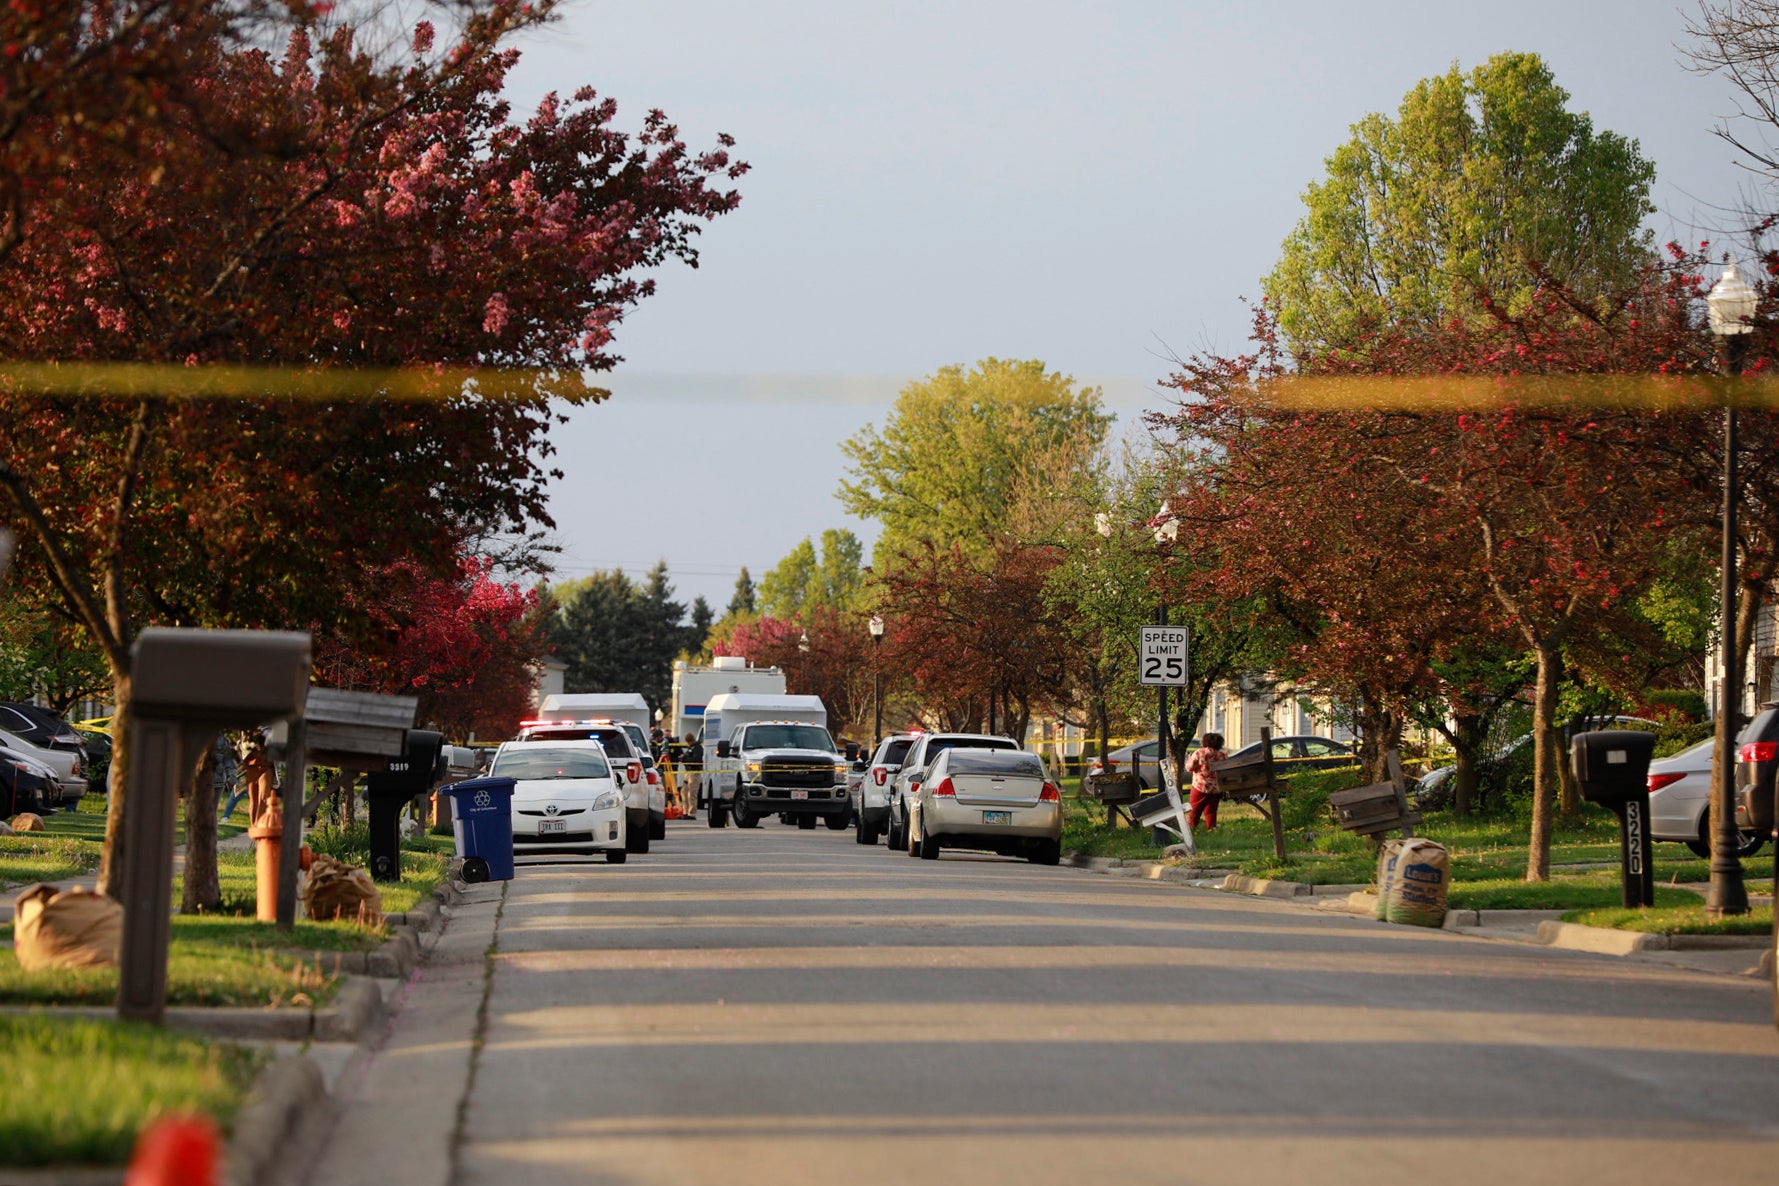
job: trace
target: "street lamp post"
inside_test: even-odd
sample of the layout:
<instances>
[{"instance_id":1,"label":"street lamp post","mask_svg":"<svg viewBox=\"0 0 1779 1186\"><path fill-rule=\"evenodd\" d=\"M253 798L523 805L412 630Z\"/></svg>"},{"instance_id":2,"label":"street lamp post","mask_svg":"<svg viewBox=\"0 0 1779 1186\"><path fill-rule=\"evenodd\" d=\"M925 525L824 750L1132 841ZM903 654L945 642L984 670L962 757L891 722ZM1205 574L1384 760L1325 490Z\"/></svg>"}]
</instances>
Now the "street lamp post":
<instances>
[{"instance_id":1,"label":"street lamp post","mask_svg":"<svg viewBox=\"0 0 1779 1186\"><path fill-rule=\"evenodd\" d=\"M1731 261L1706 297L1710 327L1722 347L1726 371L1732 378L1723 413L1723 479L1720 648L1721 660L1715 775L1712 786L1710 883L1706 898L1706 916L1716 918L1749 913L1748 898L1738 857L1733 778L1740 707L1740 655L1736 637L1737 432L1734 377L1739 375L1748 344L1758 297Z\"/></svg>"},{"instance_id":2,"label":"street lamp post","mask_svg":"<svg viewBox=\"0 0 1779 1186\"><path fill-rule=\"evenodd\" d=\"M881 615L874 614L869 620L868 627L869 633L873 640L873 694L874 716L873 753L882 740L881 671L880 649L885 629L885 622Z\"/></svg>"}]
</instances>

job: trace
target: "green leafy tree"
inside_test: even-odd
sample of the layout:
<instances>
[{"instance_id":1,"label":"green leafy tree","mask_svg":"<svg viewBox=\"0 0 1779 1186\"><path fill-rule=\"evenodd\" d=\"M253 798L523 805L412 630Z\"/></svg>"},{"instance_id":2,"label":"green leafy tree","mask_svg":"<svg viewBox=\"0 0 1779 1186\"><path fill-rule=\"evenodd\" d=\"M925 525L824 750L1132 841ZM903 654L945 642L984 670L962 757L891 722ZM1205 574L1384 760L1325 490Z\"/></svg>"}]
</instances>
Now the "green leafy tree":
<instances>
[{"instance_id":1,"label":"green leafy tree","mask_svg":"<svg viewBox=\"0 0 1779 1186\"><path fill-rule=\"evenodd\" d=\"M1028 489L1047 483L1065 487L1102 444L1112 419L1101 407L1099 389L1077 386L1071 377L1046 370L1043 362L987 358L970 368L949 366L903 389L882 429L870 426L843 443L851 477L841 483L839 498L848 513L878 520L884 527L874 552L880 569L900 554L926 548L944 551L955 547L975 561L986 562L1007 530L1009 511ZM1059 452L1073 453L1075 462L1058 468Z\"/></svg>"},{"instance_id":2,"label":"green leafy tree","mask_svg":"<svg viewBox=\"0 0 1779 1186\"><path fill-rule=\"evenodd\" d=\"M820 608L845 612L854 609L864 585L863 545L851 531L830 528L822 534L819 552L807 537L766 574L760 585L759 607L769 617L790 620Z\"/></svg>"},{"instance_id":3,"label":"green leafy tree","mask_svg":"<svg viewBox=\"0 0 1779 1186\"><path fill-rule=\"evenodd\" d=\"M1648 195L1656 173L1634 140L1594 128L1589 115L1568 109L1569 96L1535 53L1501 53L1466 74L1457 68L1415 85L1394 118L1374 113L1352 126L1352 138L1326 160L1327 175L1305 191L1306 215L1284 242L1282 258L1263 284L1290 347L1297 352L1363 351L1368 335L1383 323L1436 325L1452 317L1471 318L1494 306L1514 313L1541 288L1565 290L1585 309L1615 303L1653 253L1643 219L1654 210Z\"/></svg>"}]
</instances>

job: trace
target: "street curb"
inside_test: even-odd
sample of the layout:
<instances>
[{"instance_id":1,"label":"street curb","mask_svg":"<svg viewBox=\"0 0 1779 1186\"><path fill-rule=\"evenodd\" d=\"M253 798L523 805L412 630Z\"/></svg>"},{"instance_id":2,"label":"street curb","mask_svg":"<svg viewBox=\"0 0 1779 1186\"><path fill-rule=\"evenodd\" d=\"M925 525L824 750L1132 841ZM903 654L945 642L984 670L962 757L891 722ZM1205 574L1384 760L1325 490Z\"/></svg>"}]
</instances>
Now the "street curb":
<instances>
[{"instance_id":1,"label":"street curb","mask_svg":"<svg viewBox=\"0 0 1779 1186\"><path fill-rule=\"evenodd\" d=\"M1769 935L1673 935L1617 930L1551 920L1540 922L1537 932L1537 941L1550 946L1607 954L1626 955L1643 951L1674 950L1752 950L1768 946L1772 941Z\"/></svg>"},{"instance_id":2,"label":"street curb","mask_svg":"<svg viewBox=\"0 0 1779 1186\"><path fill-rule=\"evenodd\" d=\"M1233 873L1225 878L1220 888L1226 892L1231 892L1250 896L1287 899L1314 896L1314 887L1308 883L1259 878Z\"/></svg>"},{"instance_id":3,"label":"street curb","mask_svg":"<svg viewBox=\"0 0 1779 1186\"><path fill-rule=\"evenodd\" d=\"M234 1130L223 1156L223 1180L231 1186L250 1186L268 1176L306 1128L308 1118L331 1105L321 1070L308 1057L297 1055L272 1062L257 1078L235 1120Z\"/></svg>"},{"instance_id":4,"label":"street curb","mask_svg":"<svg viewBox=\"0 0 1779 1186\"><path fill-rule=\"evenodd\" d=\"M1205 879L1223 878L1230 875L1228 870L1198 869L1188 862L1173 863L1157 860L1136 860L1121 858L1089 857L1075 852L1065 858L1064 865L1087 872L1140 879L1195 885Z\"/></svg>"},{"instance_id":5,"label":"street curb","mask_svg":"<svg viewBox=\"0 0 1779 1186\"><path fill-rule=\"evenodd\" d=\"M356 1041L380 1019L381 993L374 979L348 973L328 1006L322 1009L247 1007L170 1007L165 1010L164 1024L167 1029L208 1038L237 1041ZM75 1019L115 1020L116 1008L108 1006L28 1006L0 1006L0 1015L17 1016L35 1015Z\"/></svg>"}]
</instances>

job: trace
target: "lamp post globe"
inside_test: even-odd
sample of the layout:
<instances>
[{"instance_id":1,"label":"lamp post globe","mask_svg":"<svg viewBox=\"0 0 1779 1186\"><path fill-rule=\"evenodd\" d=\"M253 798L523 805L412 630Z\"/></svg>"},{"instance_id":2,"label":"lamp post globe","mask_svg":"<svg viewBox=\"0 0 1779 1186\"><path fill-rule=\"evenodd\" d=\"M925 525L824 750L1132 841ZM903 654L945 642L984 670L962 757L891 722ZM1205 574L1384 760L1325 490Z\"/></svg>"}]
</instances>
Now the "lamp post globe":
<instances>
[{"instance_id":1,"label":"lamp post globe","mask_svg":"<svg viewBox=\"0 0 1779 1186\"><path fill-rule=\"evenodd\" d=\"M1736 589L1738 484L1736 412L1733 387L1725 393L1723 417L1723 489L1721 554L1720 683L1717 708L1718 728L1710 809L1712 843L1709 886L1706 897L1706 914L1713 919L1749 913L1749 905L1740 862L1736 855L1738 836L1735 815L1734 783L1735 757L1740 710L1741 656L1736 637L1737 603ZM1709 327L1720 343L1731 384L1740 372L1759 296L1731 260L1706 297Z\"/></svg>"},{"instance_id":2,"label":"lamp post globe","mask_svg":"<svg viewBox=\"0 0 1779 1186\"><path fill-rule=\"evenodd\" d=\"M881 662L880 650L885 628L885 621L881 615L875 614L868 621L868 631L873 641L873 706L874 712L873 753L882 740L882 709L880 689Z\"/></svg>"}]
</instances>

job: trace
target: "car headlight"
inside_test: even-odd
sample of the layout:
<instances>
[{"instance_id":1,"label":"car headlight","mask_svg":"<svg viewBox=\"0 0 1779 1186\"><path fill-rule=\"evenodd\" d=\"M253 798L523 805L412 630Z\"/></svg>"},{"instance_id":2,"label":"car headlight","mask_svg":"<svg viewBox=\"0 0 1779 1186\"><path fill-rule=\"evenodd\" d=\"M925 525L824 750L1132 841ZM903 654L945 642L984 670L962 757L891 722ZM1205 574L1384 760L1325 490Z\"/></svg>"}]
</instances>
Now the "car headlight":
<instances>
[{"instance_id":1,"label":"car headlight","mask_svg":"<svg viewBox=\"0 0 1779 1186\"><path fill-rule=\"evenodd\" d=\"M757 761L754 761L745 763L745 773L752 775L757 775L761 773L762 769L762 763Z\"/></svg>"},{"instance_id":2,"label":"car headlight","mask_svg":"<svg viewBox=\"0 0 1779 1186\"><path fill-rule=\"evenodd\" d=\"M615 809L620 805L620 798L616 791L610 791L599 794L593 801L591 809L597 811Z\"/></svg>"},{"instance_id":3,"label":"car headlight","mask_svg":"<svg viewBox=\"0 0 1779 1186\"><path fill-rule=\"evenodd\" d=\"M840 780L845 780L850 772L850 767L845 764L836 763L833 768L835 777Z\"/></svg>"}]
</instances>

